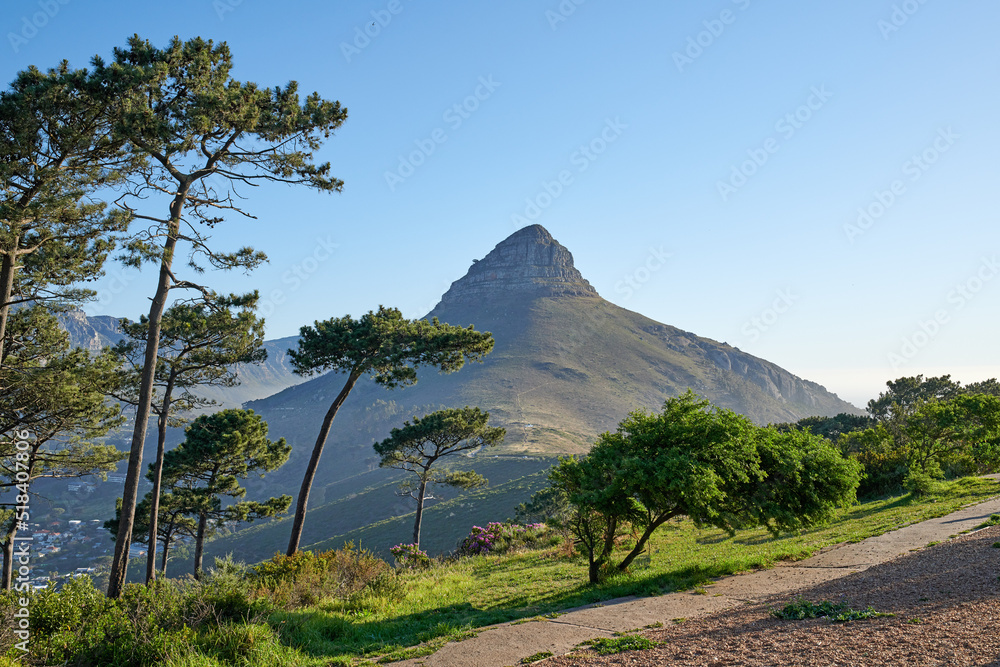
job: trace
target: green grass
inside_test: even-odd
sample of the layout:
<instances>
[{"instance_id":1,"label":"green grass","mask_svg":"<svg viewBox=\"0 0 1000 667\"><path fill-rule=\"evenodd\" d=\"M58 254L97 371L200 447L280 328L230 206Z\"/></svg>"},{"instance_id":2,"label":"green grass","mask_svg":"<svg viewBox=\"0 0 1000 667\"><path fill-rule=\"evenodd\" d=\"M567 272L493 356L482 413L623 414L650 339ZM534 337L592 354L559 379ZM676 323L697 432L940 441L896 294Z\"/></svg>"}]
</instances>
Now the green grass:
<instances>
[{"instance_id":1,"label":"green grass","mask_svg":"<svg viewBox=\"0 0 1000 667\"><path fill-rule=\"evenodd\" d=\"M636 650L645 650L653 648L661 644L640 635L623 635L618 637L606 638L596 638L583 643L589 646L600 655L609 655Z\"/></svg>"},{"instance_id":2,"label":"green grass","mask_svg":"<svg viewBox=\"0 0 1000 667\"><path fill-rule=\"evenodd\" d=\"M939 494L919 499L908 497L883 498L846 509L824 527L774 539L764 530L745 531L732 536L715 529L699 530L688 521L672 521L655 534L649 545L649 561L598 585L588 585L586 561L560 547L541 551L478 557L438 563L426 570L398 572L402 593L392 597L362 595L292 611L280 611L250 624L226 624L215 629L197 629L190 645L163 664L173 667L221 667L235 664L310 667L392 661L429 655L448 642L470 637L484 626L521 619L549 617L562 610L628 595L650 595L705 586L717 577L773 565L778 561L800 559L825 546L864 539L918 521L942 515L999 494L1000 486L995 480L967 479L944 483ZM627 541L619 549L630 549Z\"/></svg>"},{"instance_id":3,"label":"green grass","mask_svg":"<svg viewBox=\"0 0 1000 667\"><path fill-rule=\"evenodd\" d=\"M884 617L891 617L895 614L879 612L869 606L863 610L857 610L850 608L844 603L835 604L827 599L819 603L814 603L800 598L779 609L771 610L771 615L784 620L799 620L826 617L832 622L848 622L856 620Z\"/></svg>"},{"instance_id":4,"label":"green grass","mask_svg":"<svg viewBox=\"0 0 1000 667\"><path fill-rule=\"evenodd\" d=\"M945 483L939 495L917 499L906 496L875 500L849 508L824 527L774 539L765 530L743 531L732 537L716 529L699 530L687 521L672 522L656 533L650 543L650 564L594 586L588 585L584 559L561 555L558 549L501 556L473 557L437 566L425 571L401 573L408 594L396 602L381 599L360 605L333 602L310 610L278 613L270 620L281 629L282 640L309 657L302 665L325 665L333 657L349 659L391 657L395 659L425 655L451 638L491 624L544 615L551 612L628 595L651 595L703 585L718 577L773 565L778 561L803 559L821 547L856 541L949 512L996 495L1000 488L995 480L967 479Z\"/></svg>"},{"instance_id":5,"label":"green grass","mask_svg":"<svg viewBox=\"0 0 1000 667\"><path fill-rule=\"evenodd\" d=\"M554 653L547 651L542 652L537 653L522 659L520 663L525 665L533 663L544 659L549 657L553 657Z\"/></svg>"}]
</instances>

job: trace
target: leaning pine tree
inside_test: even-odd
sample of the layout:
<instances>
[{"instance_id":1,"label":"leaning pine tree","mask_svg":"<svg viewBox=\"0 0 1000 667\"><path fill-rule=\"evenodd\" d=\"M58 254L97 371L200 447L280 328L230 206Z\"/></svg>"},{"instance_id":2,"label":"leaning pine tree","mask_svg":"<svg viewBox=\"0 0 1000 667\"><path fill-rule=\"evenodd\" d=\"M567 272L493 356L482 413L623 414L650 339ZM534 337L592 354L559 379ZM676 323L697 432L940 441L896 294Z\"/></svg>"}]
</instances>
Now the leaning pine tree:
<instances>
[{"instance_id":1,"label":"leaning pine tree","mask_svg":"<svg viewBox=\"0 0 1000 667\"><path fill-rule=\"evenodd\" d=\"M369 312L357 320L347 316L314 323L314 327L302 326L298 348L289 352L296 374L309 375L328 370L347 374L347 380L325 415L305 472L297 502L287 554L294 555L298 549L304 524L308 497L333 420L352 389L361 377L368 375L378 384L390 389L416 383L418 366L434 366L444 372L459 370L467 360L479 361L492 350L494 341L490 332L477 332L471 325L467 328L441 323L435 318L431 321L405 319L398 309L381 307L377 312Z\"/></svg>"},{"instance_id":2,"label":"leaning pine tree","mask_svg":"<svg viewBox=\"0 0 1000 667\"><path fill-rule=\"evenodd\" d=\"M150 261L160 268L147 319L148 327L121 517L108 588L109 597L119 597L124 585L142 465L142 454L155 381L162 316L172 289L193 289L210 299L211 289L178 277L174 257L185 245L191 267L199 273L206 265L216 269L253 268L267 258L248 246L233 252L221 252L210 245L206 231L223 221L226 213L253 217L239 207L236 188L270 181L301 185L325 192L341 191L343 182L329 175L329 164L314 164L313 154L347 116L340 103L324 100L314 93L301 102L294 81L284 87L266 88L231 78L232 62L228 46L197 38L184 42L174 38L165 49L159 49L135 35L125 48L115 49L112 63L95 58L92 84L111 93L107 111L115 139L121 140L141 167L133 171L116 205L144 225L126 244L125 263L134 267ZM146 206L160 198L167 200L163 214L147 211Z\"/></svg>"}]
</instances>

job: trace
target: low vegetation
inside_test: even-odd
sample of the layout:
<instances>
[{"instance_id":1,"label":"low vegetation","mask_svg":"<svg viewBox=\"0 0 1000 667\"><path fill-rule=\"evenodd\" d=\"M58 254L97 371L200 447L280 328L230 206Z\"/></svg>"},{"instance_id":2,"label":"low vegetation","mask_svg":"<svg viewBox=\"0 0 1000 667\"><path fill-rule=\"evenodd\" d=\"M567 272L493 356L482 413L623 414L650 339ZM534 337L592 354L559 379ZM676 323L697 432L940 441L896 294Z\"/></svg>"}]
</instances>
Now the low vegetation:
<instances>
[{"instance_id":1,"label":"low vegetation","mask_svg":"<svg viewBox=\"0 0 1000 667\"><path fill-rule=\"evenodd\" d=\"M600 655L611 655L628 651L653 649L660 644L643 636L634 634L623 634L625 635L607 638L603 637L590 640L583 643Z\"/></svg>"},{"instance_id":2,"label":"low vegetation","mask_svg":"<svg viewBox=\"0 0 1000 667\"><path fill-rule=\"evenodd\" d=\"M480 628L494 623L540 617L562 609L628 595L650 595L708 585L716 577L802 558L823 546L857 540L946 513L997 494L1000 488L995 480L969 479L944 482L936 495L887 497L839 510L826 525L774 538L763 528L727 534L723 529L699 528L684 518L672 520L651 537L644 552L628 569L595 585L587 584L587 560L554 530L525 527L523 534L541 536L508 543L503 552L432 560L422 569L395 568L360 548L279 556L249 569L232 561L217 560L201 583L191 578L161 581L150 587L131 585L119 600L109 600L84 578L73 580L60 590L33 593L31 653L24 663L9 663L21 654L14 648L4 654L9 664L150 665L217 667L256 665L311 667L353 663L363 659L392 660L428 655L446 642L471 636ZM619 557L631 550L637 537L626 535L615 548ZM10 619L15 602L10 595L0 601L0 616ZM0 637L0 645L11 646L10 637Z\"/></svg>"},{"instance_id":3,"label":"low vegetation","mask_svg":"<svg viewBox=\"0 0 1000 667\"><path fill-rule=\"evenodd\" d=\"M800 598L779 609L775 609L771 611L772 616L785 620L799 620L815 618L827 618L832 622L846 622L863 619L894 616L894 614L875 611L870 606L863 610L856 610L851 608L845 603L836 603L826 600L816 603Z\"/></svg>"}]
</instances>

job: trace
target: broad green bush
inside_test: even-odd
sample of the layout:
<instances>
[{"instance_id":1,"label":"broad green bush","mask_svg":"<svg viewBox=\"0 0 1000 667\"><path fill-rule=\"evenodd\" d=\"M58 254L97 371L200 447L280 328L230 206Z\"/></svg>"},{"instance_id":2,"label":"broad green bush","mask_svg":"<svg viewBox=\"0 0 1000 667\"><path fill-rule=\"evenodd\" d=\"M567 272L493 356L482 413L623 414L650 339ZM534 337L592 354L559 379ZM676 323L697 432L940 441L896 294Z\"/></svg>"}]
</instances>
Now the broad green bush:
<instances>
[{"instance_id":1,"label":"broad green bush","mask_svg":"<svg viewBox=\"0 0 1000 667\"><path fill-rule=\"evenodd\" d=\"M111 600L94 588L89 577L69 579L60 590L46 589L33 595L30 607L32 628L29 658L29 664L51 665L56 664L109 667L129 667L161 664L168 659L180 659L190 652L190 642L195 633L184 618L185 595L169 582L158 582L148 587L134 584L126 587L120 600Z\"/></svg>"},{"instance_id":2,"label":"broad green bush","mask_svg":"<svg viewBox=\"0 0 1000 667\"><path fill-rule=\"evenodd\" d=\"M390 574L391 566L368 550L359 550L350 542L343 549L315 553L307 551L297 552L294 556L278 555L255 566L250 577L256 585L257 595L265 596L280 607L291 609L312 605L326 599L346 599L366 591L388 590L384 578Z\"/></svg>"}]
</instances>

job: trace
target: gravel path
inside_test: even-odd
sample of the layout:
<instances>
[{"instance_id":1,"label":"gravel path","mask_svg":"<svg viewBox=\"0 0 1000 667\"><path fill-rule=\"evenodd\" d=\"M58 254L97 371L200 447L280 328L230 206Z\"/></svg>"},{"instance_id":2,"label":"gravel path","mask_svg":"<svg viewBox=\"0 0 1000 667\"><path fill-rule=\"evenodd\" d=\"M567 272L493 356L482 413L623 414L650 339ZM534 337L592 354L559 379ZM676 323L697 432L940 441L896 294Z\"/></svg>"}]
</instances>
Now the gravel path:
<instances>
[{"instance_id":1,"label":"gravel path","mask_svg":"<svg viewBox=\"0 0 1000 667\"><path fill-rule=\"evenodd\" d=\"M1000 667L1000 552L1000 526L949 539L978 525L1000 509L1000 497L996 499L854 544L837 545L805 560L747 574L727 577L706 588L707 596L686 592L643 598L623 598L568 611L554 620L502 625L483 629L476 638L446 645L433 655L397 663L400 667L506 667L543 652L556 656L538 664L548 667L558 665L990 665ZM784 621L772 617L769 611L801 596L815 603L827 599L862 609L869 607L897 615L836 625L826 620ZM577 647L583 641L655 625L664 627L641 631L646 637L666 643L655 649L603 657Z\"/></svg>"},{"instance_id":2,"label":"gravel path","mask_svg":"<svg viewBox=\"0 0 1000 667\"><path fill-rule=\"evenodd\" d=\"M664 643L658 648L600 657L589 651L551 659L539 664L549 667L616 665L641 666L665 665L744 665L750 667L778 665L969 665L1000 665L1000 547L1000 526L994 526L898 557L884 563L823 584L770 597L760 602L690 620L665 621L667 628L643 631L648 638ZM837 624L821 618L796 621L780 620L768 613L801 596L814 603L823 600L847 603L855 609L871 608L896 615Z\"/></svg>"}]
</instances>

